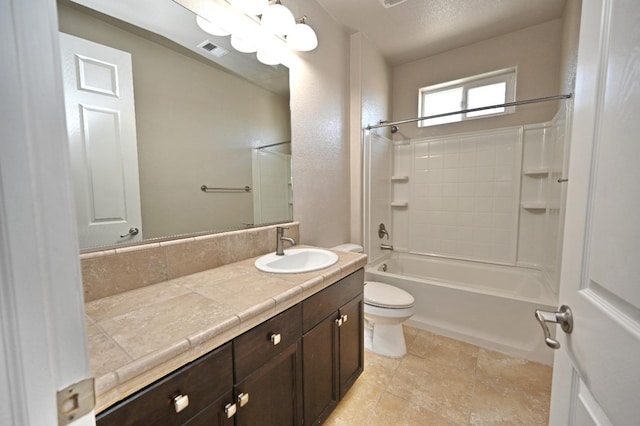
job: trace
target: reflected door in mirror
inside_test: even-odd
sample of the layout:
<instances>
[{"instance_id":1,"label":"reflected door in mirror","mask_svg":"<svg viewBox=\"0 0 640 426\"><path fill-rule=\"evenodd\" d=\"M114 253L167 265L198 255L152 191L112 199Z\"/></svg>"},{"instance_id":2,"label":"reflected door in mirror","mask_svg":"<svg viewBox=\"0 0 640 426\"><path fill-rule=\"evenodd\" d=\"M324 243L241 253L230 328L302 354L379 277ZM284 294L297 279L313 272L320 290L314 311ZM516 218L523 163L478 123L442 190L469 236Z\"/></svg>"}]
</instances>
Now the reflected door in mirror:
<instances>
[{"instance_id":1,"label":"reflected door in mirror","mask_svg":"<svg viewBox=\"0 0 640 426\"><path fill-rule=\"evenodd\" d=\"M142 241L140 199L131 54L66 34L60 33L66 112L79 237L81 248Z\"/></svg>"}]
</instances>

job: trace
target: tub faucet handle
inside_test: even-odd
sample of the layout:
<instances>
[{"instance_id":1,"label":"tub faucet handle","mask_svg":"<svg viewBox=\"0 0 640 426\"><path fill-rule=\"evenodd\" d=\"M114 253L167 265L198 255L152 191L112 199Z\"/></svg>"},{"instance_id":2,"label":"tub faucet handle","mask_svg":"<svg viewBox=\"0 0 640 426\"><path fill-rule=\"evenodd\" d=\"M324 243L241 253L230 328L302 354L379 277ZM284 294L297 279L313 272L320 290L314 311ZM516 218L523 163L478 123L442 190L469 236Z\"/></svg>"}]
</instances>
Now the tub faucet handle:
<instances>
[{"instance_id":1,"label":"tub faucet handle","mask_svg":"<svg viewBox=\"0 0 640 426\"><path fill-rule=\"evenodd\" d=\"M393 245L385 244L381 244L380 247L381 250L388 250L393 251Z\"/></svg>"},{"instance_id":2,"label":"tub faucet handle","mask_svg":"<svg viewBox=\"0 0 640 426\"><path fill-rule=\"evenodd\" d=\"M389 240L389 234L385 227L384 223L380 223L379 226L378 230L378 234L379 238L382 238L386 236L387 240Z\"/></svg>"}]
</instances>

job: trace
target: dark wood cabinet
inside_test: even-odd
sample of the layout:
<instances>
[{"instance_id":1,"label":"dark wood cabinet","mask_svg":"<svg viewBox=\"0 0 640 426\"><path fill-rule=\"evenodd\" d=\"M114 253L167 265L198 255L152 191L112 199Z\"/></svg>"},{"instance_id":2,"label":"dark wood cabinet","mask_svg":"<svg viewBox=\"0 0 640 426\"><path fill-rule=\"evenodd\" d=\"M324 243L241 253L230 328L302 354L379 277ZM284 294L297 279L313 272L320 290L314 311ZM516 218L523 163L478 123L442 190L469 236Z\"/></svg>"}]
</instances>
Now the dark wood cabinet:
<instances>
[{"instance_id":1,"label":"dark wood cabinet","mask_svg":"<svg viewBox=\"0 0 640 426\"><path fill-rule=\"evenodd\" d=\"M325 420L363 370L363 295L364 273L361 269L287 310L260 324L217 349L161 379L101 413L97 417L97 426L158 425L279 426L309 424L318 424Z\"/></svg>"},{"instance_id":2,"label":"dark wood cabinet","mask_svg":"<svg viewBox=\"0 0 640 426\"><path fill-rule=\"evenodd\" d=\"M158 425L180 425L185 424L205 410L223 413L225 405L232 402L231 393L233 383L232 370L232 343L228 343L143 389L125 400L100 413L97 419L97 426ZM212 424L230 425L225 416L215 414L219 421ZM180 403L184 406L181 410Z\"/></svg>"},{"instance_id":3,"label":"dark wood cabinet","mask_svg":"<svg viewBox=\"0 0 640 426\"><path fill-rule=\"evenodd\" d=\"M302 306L298 304L239 336L233 341L235 382L234 388L237 406L236 425L248 425L281 426L301 424L302 414L302 401L300 343L302 332Z\"/></svg>"},{"instance_id":4,"label":"dark wood cabinet","mask_svg":"<svg viewBox=\"0 0 640 426\"><path fill-rule=\"evenodd\" d=\"M302 340L303 371L304 383L303 387L304 425L321 424L328 416L362 372L364 364L363 317L363 291L364 273L361 269L313 296L303 301L303 328L304 332Z\"/></svg>"}]
</instances>

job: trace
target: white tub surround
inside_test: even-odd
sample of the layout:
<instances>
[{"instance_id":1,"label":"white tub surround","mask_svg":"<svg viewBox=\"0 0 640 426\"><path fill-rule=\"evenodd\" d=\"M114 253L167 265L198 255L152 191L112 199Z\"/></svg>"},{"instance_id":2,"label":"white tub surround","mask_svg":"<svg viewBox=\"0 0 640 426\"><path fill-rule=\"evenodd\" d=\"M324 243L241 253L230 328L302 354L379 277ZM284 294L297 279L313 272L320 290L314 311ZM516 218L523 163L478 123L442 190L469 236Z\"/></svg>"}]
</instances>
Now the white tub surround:
<instances>
[{"instance_id":1,"label":"white tub surround","mask_svg":"<svg viewBox=\"0 0 640 426\"><path fill-rule=\"evenodd\" d=\"M555 296L545 281L541 272L531 269L495 265L405 253L395 252L390 255L367 266L365 280L382 282L398 287L412 294L415 299L414 316L406 323L413 326L511 355L551 365L554 353L545 346L541 329L534 317L535 309L556 310Z\"/></svg>"}]
</instances>

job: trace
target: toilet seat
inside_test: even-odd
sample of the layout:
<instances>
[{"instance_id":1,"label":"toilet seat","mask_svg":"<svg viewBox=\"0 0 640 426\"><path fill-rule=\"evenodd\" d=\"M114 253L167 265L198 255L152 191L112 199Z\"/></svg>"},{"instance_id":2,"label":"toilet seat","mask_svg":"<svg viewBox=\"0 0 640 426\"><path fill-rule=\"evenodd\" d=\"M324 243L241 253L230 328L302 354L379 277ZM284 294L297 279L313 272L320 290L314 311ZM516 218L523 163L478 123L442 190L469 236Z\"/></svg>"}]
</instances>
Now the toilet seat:
<instances>
[{"instance_id":1,"label":"toilet seat","mask_svg":"<svg viewBox=\"0 0 640 426\"><path fill-rule=\"evenodd\" d=\"M403 309L413 307L414 303L414 297L407 292L399 288L386 284L374 281L366 281L364 289L364 303L371 306L390 309Z\"/></svg>"}]
</instances>

